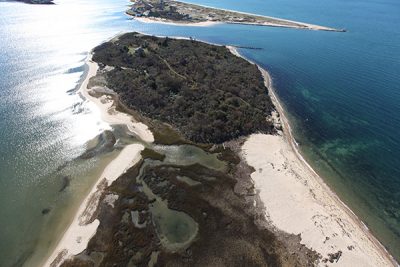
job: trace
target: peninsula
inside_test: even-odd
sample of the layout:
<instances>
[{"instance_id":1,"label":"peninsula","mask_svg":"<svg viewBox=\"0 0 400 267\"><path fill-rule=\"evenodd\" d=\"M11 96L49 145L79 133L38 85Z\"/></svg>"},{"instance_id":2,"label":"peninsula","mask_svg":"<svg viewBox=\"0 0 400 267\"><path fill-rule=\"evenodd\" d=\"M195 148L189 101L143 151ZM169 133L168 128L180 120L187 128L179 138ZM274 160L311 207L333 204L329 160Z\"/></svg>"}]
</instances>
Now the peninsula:
<instances>
[{"instance_id":1,"label":"peninsula","mask_svg":"<svg viewBox=\"0 0 400 267\"><path fill-rule=\"evenodd\" d=\"M198 5L172 0L132 0L133 4L126 12L129 15L133 16L135 19L146 22L162 22L166 23L198 25L208 25L216 23L242 24L277 27L295 28L300 29L317 30L343 32L345 29L338 29L288 20L278 18L228 10L209 7Z\"/></svg>"},{"instance_id":2,"label":"peninsula","mask_svg":"<svg viewBox=\"0 0 400 267\"><path fill-rule=\"evenodd\" d=\"M395 266L389 255L375 238L364 228L362 224L312 170L299 155L291 139L290 128L274 95L268 73L240 57L234 49L190 40L162 38L129 32L95 48L89 66L88 76L82 85L82 94L98 104L106 121L124 125L133 139L104 171L81 207L70 227L45 265L53 266L309 266Z\"/></svg>"}]
</instances>

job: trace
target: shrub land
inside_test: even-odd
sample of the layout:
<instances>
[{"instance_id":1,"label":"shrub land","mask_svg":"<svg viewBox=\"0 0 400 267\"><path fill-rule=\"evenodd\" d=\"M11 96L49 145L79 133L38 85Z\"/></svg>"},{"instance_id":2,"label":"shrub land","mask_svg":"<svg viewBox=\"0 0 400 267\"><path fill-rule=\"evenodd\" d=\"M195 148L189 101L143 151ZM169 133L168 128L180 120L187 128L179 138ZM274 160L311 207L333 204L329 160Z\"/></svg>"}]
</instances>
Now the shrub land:
<instances>
[{"instance_id":1,"label":"shrub land","mask_svg":"<svg viewBox=\"0 0 400 267\"><path fill-rule=\"evenodd\" d=\"M95 48L93 58L101 66L113 66L113 69L105 73L108 86L118 93L121 102L126 106L139 112L143 115L172 125L190 140L199 143L220 143L256 132L271 133L275 132L273 124L265 119L274 108L263 81L262 76L256 65L232 54L226 47L213 45L191 40L163 38L142 35L137 33L128 33Z\"/></svg>"}]
</instances>

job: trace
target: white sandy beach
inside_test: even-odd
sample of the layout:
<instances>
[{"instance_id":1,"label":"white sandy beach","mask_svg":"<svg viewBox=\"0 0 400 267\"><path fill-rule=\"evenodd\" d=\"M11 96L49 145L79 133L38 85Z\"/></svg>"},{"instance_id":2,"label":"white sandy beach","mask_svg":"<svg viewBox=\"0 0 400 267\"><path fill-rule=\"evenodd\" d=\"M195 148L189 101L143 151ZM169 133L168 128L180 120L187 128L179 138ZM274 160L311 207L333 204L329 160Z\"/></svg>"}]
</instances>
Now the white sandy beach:
<instances>
[{"instance_id":1,"label":"white sandy beach","mask_svg":"<svg viewBox=\"0 0 400 267\"><path fill-rule=\"evenodd\" d=\"M302 26L280 24L278 23L261 23L239 22L230 22L214 21L208 20L210 21L196 22L191 23L189 22L174 22L167 20L159 18L138 17L134 17L135 20L145 23L160 23L168 25L179 26L189 26L204 27L208 27L224 23L229 24L255 25L257 26L278 27L288 28L303 29L315 30L328 31L336 31L335 29L327 27L299 22L279 19L286 22L296 23ZM266 18L276 19L278 18L267 17Z\"/></svg>"},{"instance_id":2,"label":"white sandy beach","mask_svg":"<svg viewBox=\"0 0 400 267\"><path fill-rule=\"evenodd\" d=\"M254 134L249 137L242 147L243 156L249 165L256 170L251 176L260 198L264 205L266 216L271 224L278 229L291 234L301 235L301 243L321 254L323 259L329 258L329 254L341 252L341 256L337 262L320 262L319 266L397 266L394 260L379 242L356 216L324 182L303 158L299 153L291 133L290 127L284 115L283 110L273 91L271 80L268 73L260 68L271 96L280 114L281 123L283 127L283 133L276 135ZM231 48L232 52L238 53Z\"/></svg>"},{"instance_id":3,"label":"white sandy beach","mask_svg":"<svg viewBox=\"0 0 400 267\"><path fill-rule=\"evenodd\" d=\"M244 156L249 165L257 169L251 176L259 196L265 207L265 213L270 223L279 230L301 236L301 243L321 254L323 258L329 258L328 254L343 251L339 261L332 264L328 261L326 265L349 266L394 266L387 254L367 230L363 226L354 215L350 215L346 207L338 200L336 195L329 189L317 175L310 170L298 157L288 142L283 136L258 134L254 134L248 138L242 148ZM326 266L321 261L321 266Z\"/></svg>"},{"instance_id":4,"label":"white sandy beach","mask_svg":"<svg viewBox=\"0 0 400 267\"><path fill-rule=\"evenodd\" d=\"M285 19L274 17L256 14L247 12L232 10L230 9L218 8L206 5L198 4L194 4L189 2L183 1L179 1L179 2L200 6L206 8L216 9L225 11L230 12L234 12L240 14L251 15L265 18L270 19L279 20L283 22L286 22L298 24L308 29L313 30L335 31L338 30L333 28L313 24L305 23L297 21ZM293 28L302 28L300 27L283 25L278 23L265 23L264 26L286 27ZM240 24L260 25L261 24L243 23L237 22Z\"/></svg>"},{"instance_id":5,"label":"white sandy beach","mask_svg":"<svg viewBox=\"0 0 400 267\"><path fill-rule=\"evenodd\" d=\"M135 20L145 23L160 23L168 25L179 26L188 26L205 27L209 27L214 25L221 24L221 22L210 21L198 22L191 23L189 22L174 22L167 20L159 18L154 18L138 17L134 17Z\"/></svg>"}]
</instances>

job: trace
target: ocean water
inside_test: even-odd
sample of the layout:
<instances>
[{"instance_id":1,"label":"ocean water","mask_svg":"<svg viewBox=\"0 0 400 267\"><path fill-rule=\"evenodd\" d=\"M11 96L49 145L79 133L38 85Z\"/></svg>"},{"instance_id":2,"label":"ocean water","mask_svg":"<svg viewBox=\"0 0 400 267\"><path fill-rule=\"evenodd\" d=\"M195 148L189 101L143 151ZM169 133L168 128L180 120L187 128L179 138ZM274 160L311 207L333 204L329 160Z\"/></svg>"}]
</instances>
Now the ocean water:
<instances>
[{"instance_id":1,"label":"ocean water","mask_svg":"<svg viewBox=\"0 0 400 267\"><path fill-rule=\"evenodd\" d=\"M58 167L72 160L84 150L86 142L108 126L101 123L97 112L72 92L83 72L83 62L89 50L100 42L122 31L137 31L158 35L185 36L215 43L259 47L263 50L239 50L243 55L267 68L271 74L276 90L288 113L301 149L312 165L399 261L400 257L400 29L400 3L395 0L336 0L299 2L294 0L253 0L249 1L229 0L190 0L194 3L267 15L346 29L346 33L324 32L237 25L221 25L205 28L140 23L129 20L123 13L127 2L119 0L83 1L57 1L57 6L34 6L0 1L0 146L0 266L9 266L22 262L34 251L39 257L51 242L40 240L47 225L57 226L63 215L56 212L43 216L41 210L47 207L62 210L73 205L72 199L79 199L90 183L90 179L107 158L95 158L91 162L75 163L67 171L75 178L68 193L59 194L60 178L65 174L57 172Z\"/></svg>"},{"instance_id":2,"label":"ocean water","mask_svg":"<svg viewBox=\"0 0 400 267\"><path fill-rule=\"evenodd\" d=\"M84 161L75 160L85 149L87 142L109 127L101 121L98 111L90 104L85 103L75 90L84 70L84 61L90 49L119 32L128 30L128 19L120 14L128 2L111 3L111 1L83 1L60 1L58 5L45 6L29 5L13 2L0 2L0 162L0 266L19 266L33 256L36 260L46 254L46 249L55 244L50 237L56 237L73 217L73 206L79 203L103 165L112 158L113 154ZM70 185L64 192L59 192L66 177L71 180ZM51 209L48 214L42 215L43 209Z\"/></svg>"}]
</instances>

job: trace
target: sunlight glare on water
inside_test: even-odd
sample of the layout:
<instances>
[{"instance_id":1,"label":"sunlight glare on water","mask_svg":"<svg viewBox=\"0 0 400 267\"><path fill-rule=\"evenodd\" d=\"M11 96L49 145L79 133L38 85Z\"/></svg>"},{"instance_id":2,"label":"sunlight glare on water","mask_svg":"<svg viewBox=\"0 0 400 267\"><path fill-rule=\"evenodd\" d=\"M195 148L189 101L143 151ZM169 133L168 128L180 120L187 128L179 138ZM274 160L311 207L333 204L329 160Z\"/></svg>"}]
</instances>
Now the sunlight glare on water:
<instances>
[{"instance_id":1,"label":"sunlight glare on water","mask_svg":"<svg viewBox=\"0 0 400 267\"><path fill-rule=\"evenodd\" d=\"M60 0L54 5L29 5L21 3L0 1L0 146L0 211L0 266L20 266L35 250L37 259L42 257L50 244L51 236L62 230L73 208L93 182L91 178L98 169L102 159L95 159L84 162L76 162L75 158L85 151L86 143L110 126L101 121L100 113L95 105L84 100L76 91L77 84L83 76L85 60L93 47L121 32L129 30L127 17L123 13L129 1L120 1ZM63 193L58 192L64 176L71 176L71 187ZM41 214L44 208L50 208L51 212L45 216ZM57 227L50 232L50 227Z\"/></svg>"}]
</instances>

